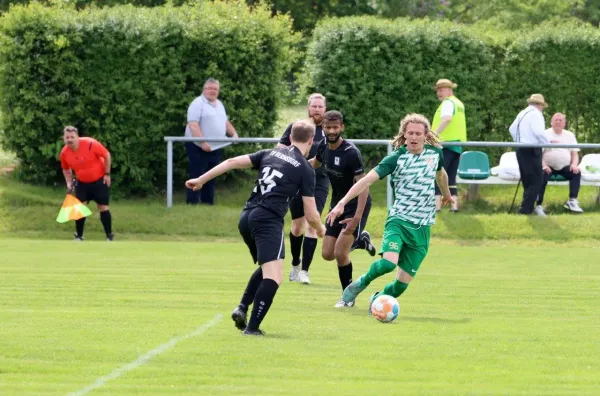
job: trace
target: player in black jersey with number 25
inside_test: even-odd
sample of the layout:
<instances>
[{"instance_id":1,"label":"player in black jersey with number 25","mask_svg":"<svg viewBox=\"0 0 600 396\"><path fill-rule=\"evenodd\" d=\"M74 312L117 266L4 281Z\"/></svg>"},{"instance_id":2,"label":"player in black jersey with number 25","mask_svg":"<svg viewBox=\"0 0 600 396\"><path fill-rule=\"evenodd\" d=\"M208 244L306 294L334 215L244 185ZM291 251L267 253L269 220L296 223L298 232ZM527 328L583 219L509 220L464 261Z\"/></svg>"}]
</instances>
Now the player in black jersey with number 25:
<instances>
[{"instance_id":1,"label":"player in black jersey with number 25","mask_svg":"<svg viewBox=\"0 0 600 396\"><path fill-rule=\"evenodd\" d=\"M254 263L258 263L259 267L251 276L238 307L233 310L232 317L236 326L247 335L265 335L258 327L267 313L283 277L283 263L285 254L284 241L284 217L287 212L290 200L299 192L303 202L303 208L306 219L317 232L317 236L323 237L325 230L316 207L314 196L315 182L314 172L306 158L314 139L315 129L314 124L304 121L296 121L291 132L291 146L287 147L263 150L250 154L228 159L199 177L186 181L186 187L195 190L199 189L210 180L232 169L254 168L260 172L254 188L240 216L238 228L252 256ZM254 302L249 322L246 323L247 309Z\"/></svg>"}]
</instances>

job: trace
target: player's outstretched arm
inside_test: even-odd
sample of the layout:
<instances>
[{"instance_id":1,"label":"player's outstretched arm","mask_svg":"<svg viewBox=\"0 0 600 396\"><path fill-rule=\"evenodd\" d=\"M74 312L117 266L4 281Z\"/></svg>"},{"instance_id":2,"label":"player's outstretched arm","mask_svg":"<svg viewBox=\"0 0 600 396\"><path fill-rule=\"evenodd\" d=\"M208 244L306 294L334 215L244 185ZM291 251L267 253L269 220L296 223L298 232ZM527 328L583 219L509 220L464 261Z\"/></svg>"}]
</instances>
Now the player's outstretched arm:
<instances>
[{"instance_id":1,"label":"player's outstretched arm","mask_svg":"<svg viewBox=\"0 0 600 396\"><path fill-rule=\"evenodd\" d=\"M250 168L253 166L249 155L244 155L231 158L226 160L197 178L187 180L185 184L187 188L191 189L195 191L201 189L204 184L213 179L233 169L241 169Z\"/></svg>"},{"instance_id":2,"label":"player's outstretched arm","mask_svg":"<svg viewBox=\"0 0 600 396\"><path fill-rule=\"evenodd\" d=\"M442 193L442 204L447 204L453 202L449 188L448 180L448 176L444 168L443 168L436 172L436 181Z\"/></svg>"},{"instance_id":3,"label":"player's outstretched arm","mask_svg":"<svg viewBox=\"0 0 600 396\"><path fill-rule=\"evenodd\" d=\"M360 222L361 221L369 194L369 187L367 186L358 196L357 207L353 218L349 218L341 221L340 224L346 224L346 226L341 233L348 235L353 233ZM355 182L357 183L361 180L367 176L364 173L360 175L355 177Z\"/></svg>"},{"instance_id":4,"label":"player's outstretched arm","mask_svg":"<svg viewBox=\"0 0 600 396\"><path fill-rule=\"evenodd\" d=\"M348 192L329 213L326 220L330 225L333 225L335 219L343 213L345 204L357 196L364 192L375 182L379 179L379 175L374 171L376 170L371 170L365 177L361 178L358 182L354 184Z\"/></svg>"},{"instance_id":5,"label":"player's outstretched arm","mask_svg":"<svg viewBox=\"0 0 600 396\"><path fill-rule=\"evenodd\" d=\"M321 162L317 161L316 157L309 160L308 161L312 168L315 169L319 168L321 166Z\"/></svg>"},{"instance_id":6,"label":"player's outstretched arm","mask_svg":"<svg viewBox=\"0 0 600 396\"><path fill-rule=\"evenodd\" d=\"M317 235L322 238L325 233L325 228L321 221L319 213L316 207L315 198L311 197L303 196L302 198L304 211L306 220L313 229L317 230Z\"/></svg>"}]
</instances>

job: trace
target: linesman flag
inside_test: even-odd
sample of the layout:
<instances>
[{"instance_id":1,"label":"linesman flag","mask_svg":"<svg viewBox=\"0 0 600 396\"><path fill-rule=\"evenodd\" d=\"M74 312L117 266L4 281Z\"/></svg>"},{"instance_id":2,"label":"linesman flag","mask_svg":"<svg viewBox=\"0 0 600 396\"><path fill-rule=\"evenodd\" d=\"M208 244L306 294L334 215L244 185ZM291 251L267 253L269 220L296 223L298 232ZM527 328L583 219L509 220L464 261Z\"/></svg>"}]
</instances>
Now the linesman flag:
<instances>
[{"instance_id":1,"label":"linesman flag","mask_svg":"<svg viewBox=\"0 0 600 396\"><path fill-rule=\"evenodd\" d=\"M64 201L63 201L61 209L57 217L56 221L60 223L64 223L70 220L77 220L87 216L91 215L91 211L80 201L74 196L68 193Z\"/></svg>"}]
</instances>

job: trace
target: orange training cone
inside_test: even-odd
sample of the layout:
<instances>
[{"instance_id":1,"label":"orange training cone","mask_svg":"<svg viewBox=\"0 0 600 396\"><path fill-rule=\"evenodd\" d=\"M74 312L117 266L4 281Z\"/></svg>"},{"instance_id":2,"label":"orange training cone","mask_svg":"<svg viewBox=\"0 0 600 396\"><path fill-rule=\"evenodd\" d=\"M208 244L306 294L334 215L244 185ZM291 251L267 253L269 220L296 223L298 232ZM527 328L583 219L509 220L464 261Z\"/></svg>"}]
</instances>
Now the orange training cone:
<instances>
[{"instance_id":1,"label":"orange training cone","mask_svg":"<svg viewBox=\"0 0 600 396\"><path fill-rule=\"evenodd\" d=\"M56 221L60 223L64 223L70 220L77 220L84 217L91 215L91 210L84 205L74 196L68 193L65 199L62 204L62 207L57 217Z\"/></svg>"}]
</instances>

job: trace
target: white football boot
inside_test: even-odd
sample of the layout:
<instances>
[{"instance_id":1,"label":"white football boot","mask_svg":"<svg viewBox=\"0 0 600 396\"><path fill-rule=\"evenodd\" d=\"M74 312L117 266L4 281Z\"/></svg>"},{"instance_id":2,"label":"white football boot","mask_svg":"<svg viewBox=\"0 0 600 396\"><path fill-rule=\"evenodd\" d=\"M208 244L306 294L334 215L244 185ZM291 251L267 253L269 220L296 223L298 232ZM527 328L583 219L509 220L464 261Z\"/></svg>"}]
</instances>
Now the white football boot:
<instances>
[{"instance_id":1,"label":"white football boot","mask_svg":"<svg viewBox=\"0 0 600 396\"><path fill-rule=\"evenodd\" d=\"M295 265L297 266L292 266L292 268L289 275L289 281L294 282L300 281L299 280L299 274L301 266L299 265Z\"/></svg>"},{"instance_id":2,"label":"white football boot","mask_svg":"<svg viewBox=\"0 0 600 396\"><path fill-rule=\"evenodd\" d=\"M311 283L310 280L308 273L308 271L301 270L298 275L298 281L303 284L309 285Z\"/></svg>"}]
</instances>

